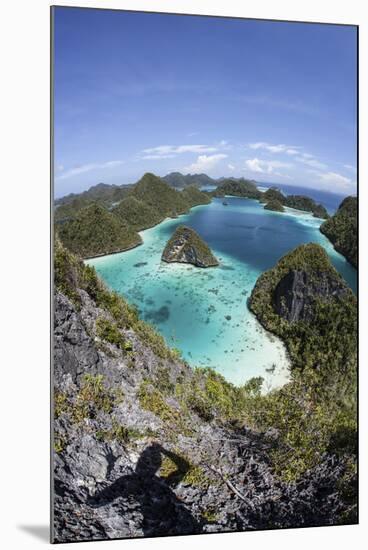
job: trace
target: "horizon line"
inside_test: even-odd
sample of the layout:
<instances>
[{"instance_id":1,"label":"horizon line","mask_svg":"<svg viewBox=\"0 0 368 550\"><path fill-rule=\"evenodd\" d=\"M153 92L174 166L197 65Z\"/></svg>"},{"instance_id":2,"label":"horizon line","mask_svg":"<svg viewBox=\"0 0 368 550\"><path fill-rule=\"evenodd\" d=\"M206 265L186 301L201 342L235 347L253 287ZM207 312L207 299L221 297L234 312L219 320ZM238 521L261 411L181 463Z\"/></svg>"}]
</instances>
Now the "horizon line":
<instances>
[{"instance_id":1,"label":"horizon line","mask_svg":"<svg viewBox=\"0 0 368 550\"><path fill-rule=\"evenodd\" d=\"M150 173L163 180L168 175L174 173L184 176L205 176L217 182L222 179L234 179L236 180L243 179L254 182L257 187L264 185L280 186L308 189L340 196L358 196L358 187L356 186L355 192L346 192L326 190L326 189L315 187L311 187L304 185L285 183L261 181L242 176L238 177L232 176L225 176L213 177L203 172L191 174L191 173L184 174L174 169L173 171L169 172L163 176L158 176L152 172L146 172L134 182L124 183L123 184L107 183L100 181L85 188L77 192L72 192L62 195L56 196L55 189L55 183L53 180L53 201L62 199L71 195L79 195L101 184L108 186L121 188L122 187L136 185L145 174Z\"/></svg>"}]
</instances>

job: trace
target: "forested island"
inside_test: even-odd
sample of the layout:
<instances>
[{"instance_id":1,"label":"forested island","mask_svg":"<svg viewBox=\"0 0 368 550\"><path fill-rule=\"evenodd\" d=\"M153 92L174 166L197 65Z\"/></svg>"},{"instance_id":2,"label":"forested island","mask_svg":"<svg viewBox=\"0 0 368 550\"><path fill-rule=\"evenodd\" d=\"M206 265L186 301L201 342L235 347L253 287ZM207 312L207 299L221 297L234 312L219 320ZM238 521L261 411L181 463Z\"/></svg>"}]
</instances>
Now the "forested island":
<instances>
[{"instance_id":1,"label":"forested island","mask_svg":"<svg viewBox=\"0 0 368 550\"><path fill-rule=\"evenodd\" d=\"M78 195L72 194L55 201L55 211L54 215L57 233L62 241L69 249L85 258L127 250L138 245L142 242L138 232L158 224L167 217L174 217L187 212L194 206L211 203L212 197L223 197L227 195L254 199L266 204L266 209L282 212L287 207L310 212L316 217L328 219L329 215L324 207L309 197L298 195L284 195L276 188L271 188L264 192L260 191L253 180L231 178L209 179L212 184L218 183L214 191L204 192L198 188L203 184L209 183L205 174L184 176L179 173L173 173L163 178L147 173L135 184L122 186L99 184ZM356 267L356 250L348 250L356 239L356 199L352 196L328 223L321 225L321 230L333 243L338 251L344 254ZM171 180L179 190L168 184Z\"/></svg>"},{"instance_id":2,"label":"forested island","mask_svg":"<svg viewBox=\"0 0 368 550\"><path fill-rule=\"evenodd\" d=\"M134 185L124 191L122 200L116 203L117 193L116 186L110 186L110 194L104 186L101 195L93 194L91 199L75 197L65 203L59 202L55 212L56 230L62 242L72 251L85 258L114 253L129 249L140 244L142 240L138 232L153 226L159 223L168 217L174 217L187 212L194 206L201 204L208 204L211 200L209 196L192 185L181 191L172 188L160 178L148 172Z\"/></svg>"},{"instance_id":3,"label":"forested island","mask_svg":"<svg viewBox=\"0 0 368 550\"><path fill-rule=\"evenodd\" d=\"M211 251L209 247L193 229L183 226L179 226L171 237L166 245L162 255L162 260L168 263L176 262L179 263L189 263L199 267L213 267L220 264Z\"/></svg>"},{"instance_id":4,"label":"forested island","mask_svg":"<svg viewBox=\"0 0 368 550\"><path fill-rule=\"evenodd\" d=\"M272 211L280 212L284 212L285 210L282 204L279 200L275 199L271 199L265 204L264 209Z\"/></svg>"},{"instance_id":5,"label":"forested island","mask_svg":"<svg viewBox=\"0 0 368 550\"><path fill-rule=\"evenodd\" d=\"M60 238L69 249L83 257L92 257L126 250L139 245L142 241L138 232L158 224L167 217L174 217L187 212L194 206L210 203L212 197L223 197L227 195L254 199L265 204L265 209L281 212L287 207L309 212L314 216L328 220L319 228L333 243L337 251L344 255L357 268L357 197L347 197L341 204L335 215L330 218L324 206L303 195L285 195L274 187L262 192L257 187L256 182L242 178L222 178L215 180L203 174L190 176L177 173L169 174L163 178L147 173L135 184L122 186L99 184L78 195L72 194L55 201L55 216L56 228ZM217 183L216 189L209 192L201 192L199 186ZM173 182L174 188L167 182Z\"/></svg>"},{"instance_id":6,"label":"forested island","mask_svg":"<svg viewBox=\"0 0 368 550\"><path fill-rule=\"evenodd\" d=\"M333 244L336 250L345 256L352 265L357 269L358 257L358 237L357 233L358 229L357 217L358 213L357 197L348 197L343 200L334 216L333 216L321 225L320 231L328 237Z\"/></svg>"}]
</instances>

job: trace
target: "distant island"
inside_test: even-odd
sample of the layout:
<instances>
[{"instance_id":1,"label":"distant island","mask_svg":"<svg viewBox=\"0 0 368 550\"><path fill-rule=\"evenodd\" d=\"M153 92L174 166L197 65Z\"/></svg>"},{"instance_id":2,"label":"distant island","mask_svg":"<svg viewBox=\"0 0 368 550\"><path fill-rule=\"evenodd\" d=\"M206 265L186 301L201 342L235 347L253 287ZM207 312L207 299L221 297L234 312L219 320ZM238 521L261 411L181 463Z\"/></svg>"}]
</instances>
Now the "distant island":
<instances>
[{"instance_id":1,"label":"distant island","mask_svg":"<svg viewBox=\"0 0 368 550\"><path fill-rule=\"evenodd\" d=\"M216 266L220 264L211 251L209 247L193 229L183 226L178 226L166 245L162 255L162 260L169 263L175 262L182 263L189 263L203 268Z\"/></svg>"},{"instance_id":2,"label":"distant island","mask_svg":"<svg viewBox=\"0 0 368 550\"><path fill-rule=\"evenodd\" d=\"M211 194L216 197L223 197L227 195L235 196L258 200L262 198L262 192L258 190L257 186L255 181L245 179L245 178L234 179L232 178L227 178L220 181L217 187Z\"/></svg>"},{"instance_id":3,"label":"distant island","mask_svg":"<svg viewBox=\"0 0 368 550\"><path fill-rule=\"evenodd\" d=\"M110 186L110 194L105 187L101 188L101 195L93 193L93 199L86 199L85 193L83 198L76 196L64 204L59 202L55 212L56 230L59 237L66 247L83 258L87 258L114 253L130 249L140 244L142 240L138 232L158 224L168 217L174 217L187 212L194 206L211 203L211 198L194 186L189 186L182 191L176 191L160 178L148 172L133 186L123 193L123 198L115 205L117 193L116 186Z\"/></svg>"},{"instance_id":4,"label":"distant island","mask_svg":"<svg viewBox=\"0 0 368 550\"><path fill-rule=\"evenodd\" d=\"M324 206L315 202L312 198L302 195L285 195L275 187L272 187L265 191L261 199L261 202L277 201L283 206L312 213L314 217L316 217L324 219L328 219L329 217L328 213Z\"/></svg>"},{"instance_id":5,"label":"distant island","mask_svg":"<svg viewBox=\"0 0 368 550\"><path fill-rule=\"evenodd\" d=\"M179 172L172 172L161 178L172 187L179 189L183 189L189 186L193 185L197 187L210 186L218 186L218 180L212 178L205 174L188 174L184 175Z\"/></svg>"},{"instance_id":6,"label":"distant island","mask_svg":"<svg viewBox=\"0 0 368 550\"><path fill-rule=\"evenodd\" d=\"M265 204L264 209L272 211L282 212L286 211L285 210L282 204L279 200L275 199L269 201Z\"/></svg>"},{"instance_id":7,"label":"distant island","mask_svg":"<svg viewBox=\"0 0 368 550\"><path fill-rule=\"evenodd\" d=\"M220 198L231 196L253 199L265 204L265 210L283 212L286 207L311 213L315 217L327 220L320 226L320 231L330 239L337 251L344 255L353 266L357 268L357 197L347 197L341 204L335 215L330 217L325 207L306 195L284 195L277 187L272 187L263 192L259 190L255 181L244 178L224 178L214 179L204 174L184 175L178 172L173 172L162 178L147 172L137 183L119 186L100 183L79 194L71 194L55 200L54 218L56 223L56 232L63 243L73 252L84 258L88 258L128 250L142 243L139 231L152 227L169 217L174 218L189 211L193 206L209 204L213 197ZM216 186L212 191L200 191L201 186Z\"/></svg>"}]
</instances>

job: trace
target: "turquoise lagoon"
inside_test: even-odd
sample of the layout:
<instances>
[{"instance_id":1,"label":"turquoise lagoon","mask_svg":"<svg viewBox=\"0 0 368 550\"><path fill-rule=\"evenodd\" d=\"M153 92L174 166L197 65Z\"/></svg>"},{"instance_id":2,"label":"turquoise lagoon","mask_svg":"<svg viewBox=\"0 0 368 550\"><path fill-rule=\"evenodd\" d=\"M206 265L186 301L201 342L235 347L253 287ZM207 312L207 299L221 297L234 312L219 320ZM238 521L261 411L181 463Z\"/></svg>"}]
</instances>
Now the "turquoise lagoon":
<instances>
[{"instance_id":1,"label":"turquoise lagoon","mask_svg":"<svg viewBox=\"0 0 368 550\"><path fill-rule=\"evenodd\" d=\"M309 214L290 209L285 213L267 212L258 201L231 197L227 197L228 206L223 205L221 199L214 199L211 204L193 208L189 214L166 220L157 226L141 232L144 243L135 249L121 253L88 260L109 287L120 293L138 307L141 317L153 324L164 337L169 345L180 349L184 357L191 366L211 367L235 384L240 385L255 376L264 376L264 391L280 386L288 380L288 360L285 348L281 341L262 327L247 307L247 300L259 275L274 265L281 256L302 243L313 242L321 244L326 250L332 262L351 287L356 291L356 272L344 258L334 250L330 242L318 231L322 220L314 218ZM204 269L184 264L167 264L161 261L161 255L166 242L177 226L182 224L192 227L205 239L220 262L220 267Z\"/></svg>"}]
</instances>

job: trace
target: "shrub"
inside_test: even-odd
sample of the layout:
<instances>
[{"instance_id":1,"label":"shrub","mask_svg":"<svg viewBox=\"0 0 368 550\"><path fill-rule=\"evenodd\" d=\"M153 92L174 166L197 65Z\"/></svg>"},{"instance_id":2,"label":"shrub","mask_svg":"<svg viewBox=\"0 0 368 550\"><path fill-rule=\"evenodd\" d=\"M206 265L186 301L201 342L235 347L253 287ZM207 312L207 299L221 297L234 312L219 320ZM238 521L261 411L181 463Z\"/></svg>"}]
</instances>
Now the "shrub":
<instances>
[{"instance_id":1,"label":"shrub","mask_svg":"<svg viewBox=\"0 0 368 550\"><path fill-rule=\"evenodd\" d=\"M180 416L178 411L172 407L168 405L160 391L154 388L147 381L143 381L139 389L138 398L142 408L151 412L157 416L164 422L172 423L180 421Z\"/></svg>"},{"instance_id":2,"label":"shrub","mask_svg":"<svg viewBox=\"0 0 368 550\"><path fill-rule=\"evenodd\" d=\"M73 409L73 417L76 422L80 422L86 418L94 418L98 412L111 413L115 403L121 402L123 395L120 389L114 392L106 388L103 382L103 376L86 374L84 377L81 388L78 393L76 402Z\"/></svg>"},{"instance_id":3,"label":"shrub","mask_svg":"<svg viewBox=\"0 0 368 550\"><path fill-rule=\"evenodd\" d=\"M57 392L54 392L54 416L56 420L61 414L62 414L68 410L68 401L67 396L65 393L59 392L55 391Z\"/></svg>"},{"instance_id":4,"label":"shrub","mask_svg":"<svg viewBox=\"0 0 368 550\"><path fill-rule=\"evenodd\" d=\"M126 351L132 351L132 345L130 341L126 340L119 329L116 324L112 322L105 318L98 318L96 322L96 331L98 336L102 339L116 346L120 349Z\"/></svg>"},{"instance_id":5,"label":"shrub","mask_svg":"<svg viewBox=\"0 0 368 550\"><path fill-rule=\"evenodd\" d=\"M67 439L63 436L59 434L55 434L54 441L54 451L57 453L61 453L65 448L67 444Z\"/></svg>"}]
</instances>

